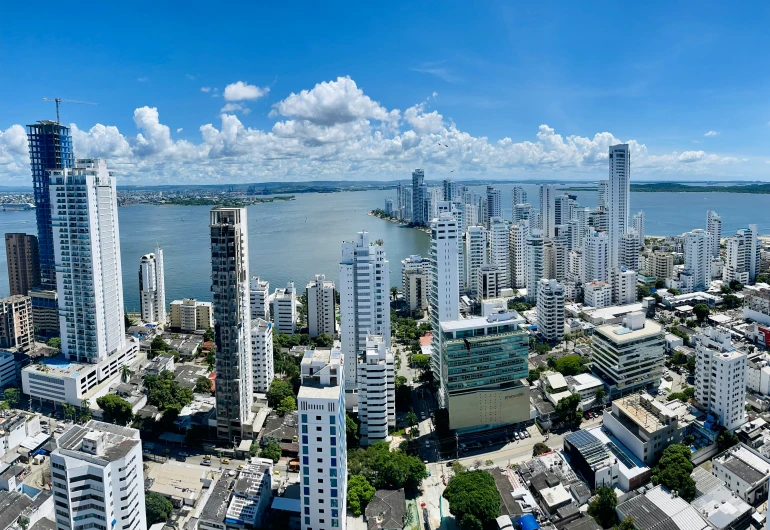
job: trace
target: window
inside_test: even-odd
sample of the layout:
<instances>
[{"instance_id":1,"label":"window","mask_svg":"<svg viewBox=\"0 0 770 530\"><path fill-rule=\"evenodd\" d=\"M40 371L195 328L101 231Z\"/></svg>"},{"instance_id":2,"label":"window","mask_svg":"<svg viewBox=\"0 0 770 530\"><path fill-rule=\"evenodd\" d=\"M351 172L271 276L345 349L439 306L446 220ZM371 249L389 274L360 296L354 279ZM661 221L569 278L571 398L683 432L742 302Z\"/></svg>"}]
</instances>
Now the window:
<instances>
[{"instance_id":1,"label":"window","mask_svg":"<svg viewBox=\"0 0 770 530\"><path fill-rule=\"evenodd\" d=\"M331 426L330 429L330 434L334 436L335 434L336 436L336 428L335 426Z\"/></svg>"},{"instance_id":2,"label":"window","mask_svg":"<svg viewBox=\"0 0 770 530\"><path fill-rule=\"evenodd\" d=\"M305 485L309 485L309 477L305 476L304 478L303 476L303 484Z\"/></svg>"},{"instance_id":3,"label":"window","mask_svg":"<svg viewBox=\"0 0 770 530\"><path fill-rule=\"evenodd\" d=\"M337 463L337 458L331 458L331 465L336 467Z\"/></svg>"},{"instance_id":4,"label":"window","mask_svg":"<svg viewBox=\"0 0 770 530\"><path fill-rule=\"evenodd\" d=\"M316 416L316 421L322 421L322 417L320 416Z\"/></svg>"},{"instance_id":5,"label":"window","mask_svg":"<svg viewBox=\"0 0 770 530\"><path fill-rule=\"evenodd\" d=\"M316 440L317 442L321 442L322 440L322 438L321 437L317 437Z\"/></svg>"},{"instance_id":6,"label":"window","mask_svg":"<svg viewBox=\"0 0 770 530\"><path fill-rule=\"evenodd\" d=\"M336 417L337 416L333 415L329 417L330 421L329 423L332 425L335 425L336 423ZM320 417L319 418L320 420Z\"/></svg>"},{"instance_id":7,"label":"window","mask_svg":"<svg viewBox=\"0 0 770 530\"><path fill-rule=\"evenodd\" d=\"M302 443L304 444L308 444L308 436L304 436L303 434L302 439Z\"/></svg>"},{"instance_id":8,"label":"window","mask_svg":"<svg viewBox=\"0 0 770 530\"><path fill-rule=\"evenodd\" d=\"M308 487L304 487L303 490L304 495L310 495L310 488Z\"/></svg>"},{"instance_id":9,"label":"window","mask_svg":"<svg viewBox=\"0 0 770 530\"><path fill-rule=\"evenodd\" d=\"M337 477L337 469L332 468L332 469L329 470L329 476L332 477ZM319 471L320 473L320 470Z\"/></svg>"},{"instance_id":10,"label":"window","mask_svg":"<svg viewBox=\"0 0 770 530\"><path fill-rule=\"evenodd\" d=\"M305 424L309 421L308 420L307 414L302 414L301 421L304 425Z\"/></svg>"},{"instance_id":11,"label":"window","mask_svg":"<svg viewBox=\"0 0 770 530\"><path fill-rule=\"evenodd\" d=\"M336 448L331 448L331 456L336 456Z\"/></svg>"},{"instance_id":12,"label":"window","mask_svg":"<svg viewBox=\"0 0 770 530\"><path fill-rule=\"evenodd\" d=\"M302 433L305 434L308 432L307 425L304 425L303 423L302 428Z\"/></svg>"},{"instance_id":13,"label":"window","mask_svg":"<svg viewBox=\"0 0 770 530\"><path fill-rule=\"evenodd\" d=\"M330 440L330 444L333 446L337 445L336 441L336 437L332 436Z\"/></svg>"},{"instance_id":14,"label":"window","mask_svg":"<svg viewBox=\"0 0 770 530\"><path fill-rule=\"evenodd\" d=\"M302 454L308 454L308 452L309 448L307 446L303 446L302 449Z\"/></svg>"},{"instance_id":15,"label":"window","mask_svg":"<svg viewBox=\"0 0 770 530\"><path fill-rule=\"evenodd\" d=\"M306 515L305 520L305 524L308 525L310 524L310 517L307 517Z\"/></svg>"},{"instance_id":16,"label":"window","mask_svg":"<svg viewBox=\"0 0 770 530\"><path fill-rule=\"evenodd\" d=\"M331 497L333 498L337 498L338 496L338 490L336 489L331 489Z\"/></svg>"},{"instance_id":17,"label":"window","mask_svg":"<svg viewBox=\"0 0 770 530\"><path fill-rule=\"evenodd\" d=\"M309 458L307 456L303 456L303 464L305 465L309 464Z\"/></svg>"},{"instance_id":18,"label":"window","mask_svg":"<svg viewBox=\"0 0 770 530\"><path fill-rule=\"evenodd\" d=\"M309 475L309 467L303 467L303 475Z\"/></svg>"},{"instance_id":19,"label":"window","mask_svg":"<svg viewBox=\"0 0 770 530\"><path fill-rule=\"evenodd\" d=\"M330 503L332 507L338 507L338 500L336 499L332 499Z\"/></svg>"},{"instance_id":20,"label":"window","mask_svg":"<svg viewBox=\"0 0 770 530\"><path fill-rule=\"evenodd\" d=\"M333 487L337 487L337 479L330 479L330 485Z\"/></svg>"},{"instance_id":21,"label":"window","mask_svg":"<svg viewBox=\"0 0 770 530\"><path fill-rule=\"evenodd\" d=\"M308 507L304 507L304 513L305 515L309 515L310 513L310 508Z\"/></svg>"}]
</instances>

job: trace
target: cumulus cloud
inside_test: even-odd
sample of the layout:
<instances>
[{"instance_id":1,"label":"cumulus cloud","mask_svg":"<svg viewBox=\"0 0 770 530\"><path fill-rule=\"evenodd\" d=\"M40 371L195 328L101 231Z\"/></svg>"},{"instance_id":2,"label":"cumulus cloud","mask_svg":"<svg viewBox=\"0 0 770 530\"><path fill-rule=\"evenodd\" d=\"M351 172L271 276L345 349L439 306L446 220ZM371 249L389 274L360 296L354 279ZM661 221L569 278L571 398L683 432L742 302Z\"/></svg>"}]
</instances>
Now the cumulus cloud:
<instances>
[{"instance_id":1,"label":"cumulus cloud","mask_svg":"<svg viewBox=\"0 0 770 530\"><path fill-rule=\"evenodd\" d=\"M254 85L250 85L242 81L237 81L237 82L227 85L224 91L224 99L227 101L235 101L254 100L264 96L271 91L269 87L260 88L260 87Z\"/></svg>"},{"instance_id":2,"label":"cumulus cloud","mask_svg":"<svg viewBox=\"0 0 770 530\"><path fill-rule=\"evenodd\" d=\"M177 133L181 133L183 130L183 128L177 128L176 131Z\"/></svg>"},{"instance_id":3,"label":"cumulus cloud","mask_svg":"<svg viewBox=\"0 0 770 530\"><path fill-rule=\"evenodd\" d=\"M134 110L133 121L137 131L120 131L116 126L97 124L85 129L72 124L73 142L77 156L91 155L107 158L110 166L119 169L121 181L133 183L196 182L252 182L261 180L368 179L405 178L414 167L424 167L431 175L448 175L451 170L456 178L511 176L517 175L596 179L606 175L608 146L623 142L629 144L635 174L706 174L716 170L722 176L739 171L745 161L700 150L690 150L650 154L646 146L632 139L622 139L606 131L587 136L564 134L542 123L529 138L493 140L467 133L436 110L428 109L428 100L403 110L388 109L365 94L350 77L341 77L288 96L274 105L270 116L275 120L268 129L247 128L236 114L248 112L243 100L226 102L216 123L207 123L199 127L199 141L174 140L157 107L144 106ZM0 182L30 182L26 132L20 124L0 131Z\"/></svg>"},{"instance_id":4,"label":"cumulus cloud","mask_svg":"<svg viewBox=\"0 0 770 530\"><path fill-rule=\"evenodd\" d=\"M201 87L200 90L205 93L209 93L211 91L211 87L203 86L205 87Z\"/></svg>"},{"instance_id":5,"label":"cumulus cloud","mask_svg":"<svg viewBox=\"0 0 770 530\"><path fill-rule=\"evenodd\" d=\"M712 130L711 130L704 134L705 137L711 137L716 136L720 133L719 132Z\"/></svg>"}]
</instances>

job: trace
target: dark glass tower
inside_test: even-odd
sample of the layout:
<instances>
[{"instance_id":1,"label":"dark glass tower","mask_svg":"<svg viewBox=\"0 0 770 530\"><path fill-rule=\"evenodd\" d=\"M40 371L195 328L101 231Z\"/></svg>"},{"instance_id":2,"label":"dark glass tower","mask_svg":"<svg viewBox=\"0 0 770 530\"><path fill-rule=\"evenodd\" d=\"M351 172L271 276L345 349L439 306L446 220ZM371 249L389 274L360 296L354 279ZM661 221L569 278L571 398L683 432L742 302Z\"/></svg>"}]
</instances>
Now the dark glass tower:
<instances>
[{"instance_id":1,"label":"dark glass tower","mask_svg":"<svg viewBox=\"0 0 770 530\"><path fill-rule=\"evenodd\" d=\"M41 282L39 286L43 289L56 290L55 260L53 242L52 221L49 192L49 177L48 170L55 169L72 168L74 164L74 159L70 129L56 122L46 120L27 126L28 131L29 151L32 173L37 226Z\"/></svg>"}]
</instances>

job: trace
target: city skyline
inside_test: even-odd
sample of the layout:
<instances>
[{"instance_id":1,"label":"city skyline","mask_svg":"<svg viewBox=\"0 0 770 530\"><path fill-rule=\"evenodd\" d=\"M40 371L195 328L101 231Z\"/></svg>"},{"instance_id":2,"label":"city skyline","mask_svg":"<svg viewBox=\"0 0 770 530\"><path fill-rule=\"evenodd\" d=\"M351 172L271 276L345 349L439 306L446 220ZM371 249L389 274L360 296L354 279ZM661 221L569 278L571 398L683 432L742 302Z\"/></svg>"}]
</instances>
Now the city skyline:
<instances>
[{"instance_id":1,"label":"city skyline","mask_svg":"<svg viewBox=\"0 0 770 530\"><path fill-rule=\"evenodd\" d=\"M87 13L94 26L88 36L62 38L48 33L33 41L24 36L26 20L33 16L44 26L47 16L19 4L7 12L10 29L0 41L7 53L2 63L7 74L0 82L0 185L27 184L29 167L23 126L55 116L54 104L41 99L59 97L99 103L95 106L62 103L62 125L72 125L75 155L105 157L125 184L206 183L407 178L413 167L424 167L427 178L601 179L608 144L629 143L638 180L766 180L770 120L756 58L733 52L765 42L763 15L737 6L726 17L719 7L705 7L695 14L677 7L654 11L635 6L621 13L562 4L559 9L488 4L477 9L451 3L437 10L430 6L396 7L375 24L372 14L353 8L306 9L287 30L284 6L246 6L241 20L277 20L256 32L240 31L229 17L226 31L212 28L223 14L179 13L166 17L166 7L146 5L119 27L107 23L111 13ZM29 75L29 65L42 61L51 50L81 68L67 69L55 77L41 70ZM56 26L68 28L84 16L75 9L57 16ZM605 52L619 41L627 47L623 55ZM388 36L387 53L374 44ZM152 32L153 39L141 39L144 30ZM416 29L427 38L414 39ZM572 43L582 42L579 54Z\"/></svg>"}]
</instances>

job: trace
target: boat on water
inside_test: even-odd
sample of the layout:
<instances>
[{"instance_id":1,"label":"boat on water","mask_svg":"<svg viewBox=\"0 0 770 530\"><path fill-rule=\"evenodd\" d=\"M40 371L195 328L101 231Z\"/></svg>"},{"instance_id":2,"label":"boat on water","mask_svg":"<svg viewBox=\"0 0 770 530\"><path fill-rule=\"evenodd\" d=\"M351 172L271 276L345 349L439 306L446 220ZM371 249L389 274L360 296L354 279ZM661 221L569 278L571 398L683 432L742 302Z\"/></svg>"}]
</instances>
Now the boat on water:
<instances>
[{"instance_id":1,"label":"boat on water","mask_svg":"<svg viewBox=\"0 0 770 530\"><path fill-rule=\"evenodd\" d=\"M35 205L30 203L7 203L2 205L2 211L26 211L35 209Z\"/></svg>"}]
</instances>

